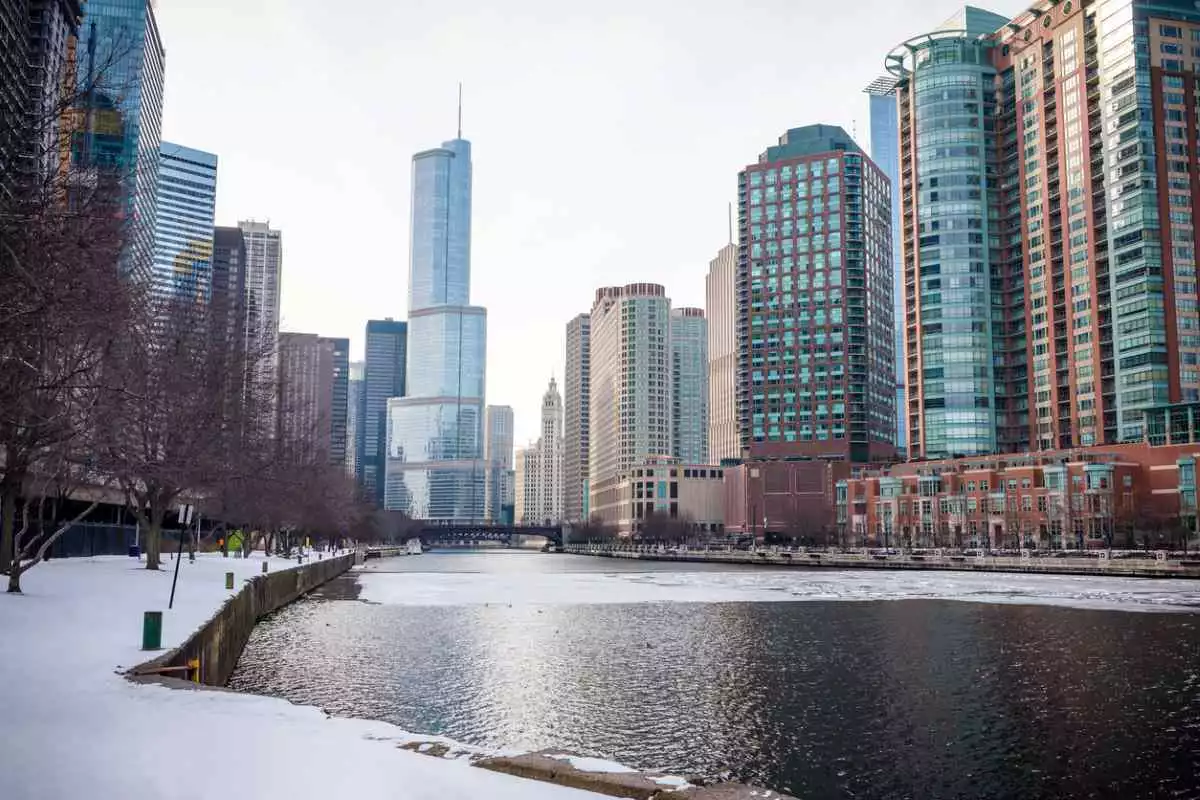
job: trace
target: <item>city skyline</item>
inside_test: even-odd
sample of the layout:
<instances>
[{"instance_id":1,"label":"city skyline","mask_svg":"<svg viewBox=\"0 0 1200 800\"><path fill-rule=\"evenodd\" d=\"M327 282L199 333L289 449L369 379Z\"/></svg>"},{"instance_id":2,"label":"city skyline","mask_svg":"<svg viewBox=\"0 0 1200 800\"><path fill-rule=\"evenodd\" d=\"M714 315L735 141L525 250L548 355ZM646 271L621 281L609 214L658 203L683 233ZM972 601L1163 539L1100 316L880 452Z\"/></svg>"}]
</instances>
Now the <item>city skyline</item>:
<instances>
[{"instance_id":1,"label":"city skyline","mask_svg":"<svg viewBox=\"0 0 1200 800\"><path fill-rule=\"evenodd\" d=\"M454 129L457 81L464 83L464 123L476 145L474 157L480 176L474 233L475 301L492 313L487 394L490 402L516 407L517 441L536 437L541 381L523 381L521 365L533 362L540 373L563 374L561 328L570 314L529 314L528 307L587 309L595 286L650 280L667 286L677 306L704 306L703 270L726 239L727 206L737 191L731 176L759 146L789 127L816 122L839 124L865 144L868 126L867 99L860 89L881 72L882 56L911 33L933 28L962 4L873 2L822 12L821 28L855 37L855 48L845 48L834 35L807 43L804 64L839 63L821 82L796 82L779 69L786 43L813 18L811 12L775 1L744 10L710 5L686 24L695 37L678 37L678 7L628 10L629 26L592 26L583 14L530 1L508 21L469 3L452 16L465 24L460 41L435 37L439 50L409 34L401 51L368 41L351 53L319 43L328 30L343 30L347 21L322 4L301 1L265 44L280 57L262 61L261 26L273 17L257 3L179 1L157 9L170 56L163 137L220 154L223 165L217 224L258 215L289 233L289 258L281 327L352 338L351 358L362 359L364 320L405 316L406 275L377 254L405 248L409 177L405 157L379 162L378 152L413 153ZM318 134L295 117L315 94L330 97L345 128L356 130L352 147L325 152L321 169L295 169ZM512 62L511 43L541 10L564 29L565 44L537 40L529 55ZM629 194L628 179L648 170L677 188L678 200L658 214L652 197ZM442 75L438 80L398 78L406 102L398 110L370 102L395 75ZM226 109L248 123L225 131L210 108ZM633 48L637 59L610 73L611 53ZM291 119L297 123L285 140L258 132ZM576 164L576 173L529 167L558 159ZM283 87L266 94L240 92L246 80ZM398 23L398 9L372 5L382 24ZM530 129L556 130L571 125L571 136L529 136ZM990 8L1013 16L1024 6L1003 1ZM724 123L711 126L715 103L729 108ZM753 79L755 95L740 96L735 86ZM691 131L688 137L654 135L655 130ZM661 44L673 54L669 60L652 55ZM557 64L548 81L537 64ZM227 55L213 64L217 46ZM422 25L427 12L413 10Z\"/></svg>"}]
</instances>

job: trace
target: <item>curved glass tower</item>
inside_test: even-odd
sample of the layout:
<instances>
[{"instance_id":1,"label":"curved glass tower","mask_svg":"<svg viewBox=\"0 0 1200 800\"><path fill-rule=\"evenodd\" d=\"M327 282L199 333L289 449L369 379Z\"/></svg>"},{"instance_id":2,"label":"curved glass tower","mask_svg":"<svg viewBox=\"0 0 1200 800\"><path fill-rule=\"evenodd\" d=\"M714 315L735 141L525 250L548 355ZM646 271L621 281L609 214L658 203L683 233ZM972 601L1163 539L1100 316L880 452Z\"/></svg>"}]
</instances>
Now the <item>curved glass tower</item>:
<instances>
[{"instance_id":1,"label":"curved glass tower","mask_svg":"<svg viewBox=\"0 0 1200 800\"><path fill-rule=\"evenodd\" d=\"M416 519L453 523L476 522L485 520L484 403L486 341L486 310L469 304L471 203L470 142L457 138L413 157L406 396L388 400L387 462L385 508L403 512Z\"/></svg>"}]
</instances>

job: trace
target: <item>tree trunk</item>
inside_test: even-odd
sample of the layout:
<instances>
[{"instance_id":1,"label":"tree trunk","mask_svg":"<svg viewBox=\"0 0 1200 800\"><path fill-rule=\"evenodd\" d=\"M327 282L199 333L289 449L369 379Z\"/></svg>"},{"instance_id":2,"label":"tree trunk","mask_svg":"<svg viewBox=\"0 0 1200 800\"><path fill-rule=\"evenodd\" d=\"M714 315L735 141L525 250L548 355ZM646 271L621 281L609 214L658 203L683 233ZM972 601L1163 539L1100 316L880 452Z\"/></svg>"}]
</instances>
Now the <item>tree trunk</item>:
<instances>
[{"instance_id":1,"label":"tree trunk","mask_svg":"<svg viewBox=\"0 0 1200 800\"><path fill-rule=\"evenodd\" d=\"M160 570L161 562L161 530L164 511L151 501L148 517L149 525L146 526L145 539L146 570Z\"/></svg>"},{"instance_id":2,"label":"tree trunk","mask_svg":"<svg viewBox=\"0 0 1200 800\"><path fill-rule=\"evenodd\" d=\"M0 526L2 526L2 536L0 536L0 573L10 573L14 557L14 535L17 497L19 492L19 484L8 479L0 487L0 494L2 498L0 502Z\"/></svg>"}]
</instances>

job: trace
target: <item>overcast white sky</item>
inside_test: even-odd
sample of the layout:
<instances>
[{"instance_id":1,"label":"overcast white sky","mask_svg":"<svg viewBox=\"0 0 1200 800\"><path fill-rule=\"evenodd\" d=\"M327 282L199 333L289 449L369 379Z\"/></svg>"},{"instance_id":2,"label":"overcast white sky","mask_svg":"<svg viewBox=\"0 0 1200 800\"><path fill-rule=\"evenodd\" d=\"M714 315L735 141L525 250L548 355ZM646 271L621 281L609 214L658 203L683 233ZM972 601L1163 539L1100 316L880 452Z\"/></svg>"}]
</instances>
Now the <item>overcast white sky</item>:
<instances>
[{"instance_id":1,"label":"overcast white sky","mask_svg":"<svg viewBox=\"0 0 1200 800\"><path fill-rule=\"evenodd\" d=\"M590 307L597 286L643 281L662 283L675 305L703 306L707 264L727 239L727 204L734 199L737 172L790 127L822 122L857 128L860 144L869 146L864 86L881 72L884 55L900 41L933 28L963 4L947 0L861 0L852 3L805 0L615 0L587 4L565 0L158 0L159 23L167 53L163 139L219 154L217 224L231 225L241 218L269 219L284 235L282 329L352 338L352 357L360 358L367 318L406 318L410 156L454 136L457 82L465 83L464 136L474 143L472 301L489 309L487 403L514 406L518 447L537 433L540 398L552 373L562 378L565 323ZM988 7L1012 15L1028 4L1005 0Z\"/></svg>"}]
</instances>

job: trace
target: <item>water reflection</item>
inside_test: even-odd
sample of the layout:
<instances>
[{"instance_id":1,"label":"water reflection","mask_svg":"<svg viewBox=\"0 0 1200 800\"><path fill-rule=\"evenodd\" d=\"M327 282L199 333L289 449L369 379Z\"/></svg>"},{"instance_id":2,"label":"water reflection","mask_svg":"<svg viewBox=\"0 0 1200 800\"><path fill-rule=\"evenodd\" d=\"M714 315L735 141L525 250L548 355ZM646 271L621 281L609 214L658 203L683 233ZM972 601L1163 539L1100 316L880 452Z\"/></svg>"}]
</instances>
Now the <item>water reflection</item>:
<instances>
[{"instance_id":1,"label":"water reflection","mask_svg":"<svg viewBox=\"0 0 1200 800\"><path fill-rule=\"evenodd\" d=\"M291 606L257 629L232 682L233 687L275 694L342 714L387 720L409 730L434 733L489 747L562 748L650 768L710 776L726 771L803 797L952 798L1200 797L1200 619L1193 615L1156 615L936 601L676 604L404 606L312 599Z\"/></svg>"}]
</instances>

